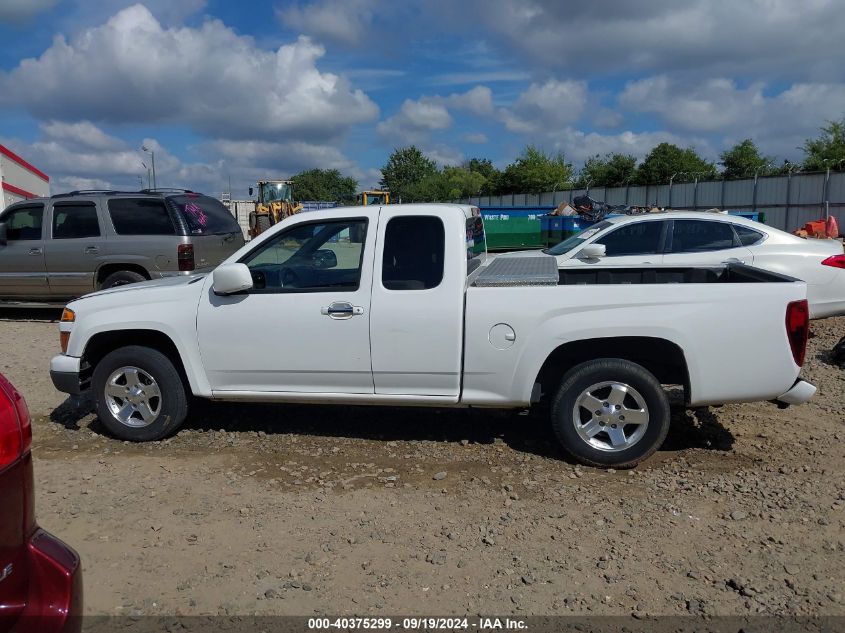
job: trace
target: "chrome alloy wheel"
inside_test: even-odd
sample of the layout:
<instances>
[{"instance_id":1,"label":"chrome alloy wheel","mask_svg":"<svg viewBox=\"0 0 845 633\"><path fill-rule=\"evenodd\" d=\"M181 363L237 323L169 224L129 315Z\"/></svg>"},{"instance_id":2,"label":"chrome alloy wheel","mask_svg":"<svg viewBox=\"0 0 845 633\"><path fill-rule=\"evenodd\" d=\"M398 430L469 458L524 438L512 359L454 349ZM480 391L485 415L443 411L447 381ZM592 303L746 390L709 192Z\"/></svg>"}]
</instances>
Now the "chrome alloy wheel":
<instances>
[{"instance_id":1,"label":"chrome alloy wheel","mask_svg":"<svg viewBox=\"0 0 845 633\"><path fill-rule=\"evenodd\" d=\"M117 368L109 377L104 388L105 400L112 414L118 421L127 426L137 428L146 427L155 421L161 410L162 401L160 388L155 380L150 374L139 368L132 366Z\"/></svg>"},{"instance_id":2,"label":"chrome alloy wheel","mask_svg":"<svg viewBox=\"0 0 845 633\"><path fill-rule=\"evenodd\" d=\"M648 426L649 412L644 397L630 385L614 381L605 381L593 385L582 391L576 400L573 410L573 423L580 438L594 448L608 452L619 452L630 448L642 438Z\"/></svg>"}]
</instances>

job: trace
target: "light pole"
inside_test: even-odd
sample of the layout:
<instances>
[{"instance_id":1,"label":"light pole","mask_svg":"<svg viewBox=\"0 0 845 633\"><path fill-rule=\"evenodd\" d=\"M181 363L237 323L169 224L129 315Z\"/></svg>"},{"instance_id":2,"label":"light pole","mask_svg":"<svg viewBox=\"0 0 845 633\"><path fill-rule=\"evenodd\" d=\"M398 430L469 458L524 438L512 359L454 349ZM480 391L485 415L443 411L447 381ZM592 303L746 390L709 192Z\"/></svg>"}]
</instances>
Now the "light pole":
<instances>
[{"instance_id":1,"label":"light pole","mask_svg":"<svg viewBox=\"0 0 845 633\"><path fill-rule=\"evenodd\" d=\"M142 144L141 150L151 154L152 174L152 189L156 189L156 185L157 185L156 181L155 164L155 158L154 151L150 149L143 145Z\"/></svg>"},{"instance_id":2,"label":"light pole","mask_svg":"<svg viewBox=\"0 0 845 633\"><path fill-rule=\"evenodd\" d=\"M150 189L151 187L151 183L150 168L142 161L141 160L141 165L143 166L146 171L147 175L147 188Z\"/></svg>"},{"instance_id":3,"label":"light pole","mask_svg":"<svg viewBox=\"0 0 845 633\"><path fill-rule=\"evenodd\" d=\"M671 209L673 208L672 202L672 198L673 182L676 176L682 175L682 172L676 172L671 175L669 181L668 204L668 208Z\"/></svg>"}]
</instances>

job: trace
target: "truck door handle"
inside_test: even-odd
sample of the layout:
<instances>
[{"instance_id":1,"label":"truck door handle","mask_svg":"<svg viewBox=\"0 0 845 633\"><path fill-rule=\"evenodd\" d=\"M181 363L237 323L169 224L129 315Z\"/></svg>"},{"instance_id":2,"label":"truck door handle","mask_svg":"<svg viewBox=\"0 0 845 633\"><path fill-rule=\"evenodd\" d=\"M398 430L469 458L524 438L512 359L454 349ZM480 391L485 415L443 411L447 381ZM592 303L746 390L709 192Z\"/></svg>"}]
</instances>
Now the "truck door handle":
<instances>
[{"instance_id":1,"label":"truck door handle","mask_svg":"<svg viewBox=\"0 0 845 633\"><path fill-rule=\"evenodd\" d=\"M363 307L355 306L348 302L334 302L329 305L321 308L321 314L326 315L334 319L347 319L357 315L362 315L364 311Z\"/></svg>"},{"instance_id":2,"label":"truck door handle","mask_svg":"<svg viewBox=\"0 0 845 633\"><path fill-rule=\"evenodd\" d=\"M722 262L722 264L745 264L745 260L743 260L735 258L730 258Z\"/></svg>"},{"instance_id":3,"label":"truck door handle","mask_svg":"<svg viewBox=\"0 0 845 633\"><path fill-rule=\"evenodd\" d=\"M95 246L89 246L84 249L84 253L87 254L95 254L99 253L99 248Z\"/></svg>"},{"instance_id":4,"label":"truck door handle","mask_svg":"<svg viewBox=\"0 0 845 633\"><path fill-rule=\"evenodd\" d=\"M30 255L41 255L42 253L42 248L38 247L30 248L30 249L28 253Z\"/></svg>"}]
</instances>

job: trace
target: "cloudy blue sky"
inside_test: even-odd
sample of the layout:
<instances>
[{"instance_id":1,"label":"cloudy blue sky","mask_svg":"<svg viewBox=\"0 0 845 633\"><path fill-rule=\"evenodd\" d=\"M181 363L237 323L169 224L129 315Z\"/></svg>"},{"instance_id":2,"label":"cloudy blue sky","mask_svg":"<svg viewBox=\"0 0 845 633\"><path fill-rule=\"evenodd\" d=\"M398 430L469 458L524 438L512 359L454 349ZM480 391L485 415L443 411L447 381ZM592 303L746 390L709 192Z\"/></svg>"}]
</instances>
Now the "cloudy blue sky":
<instances>
[{"instance_id":1,"label":"cloudy blue sky","mask_svg":"<svg viewBox=\"0 0 845 633\"><path fill-rule=\"evenodd\" d=\"M136 186L143 169L141 144L155 149L158 184L220 193L231 179L234 197L242 197L255 179L285 177L307 167L336 167L368 187L379 181L378 169L393 148L413 142L441 164L455 164L474 156L488 157L503 167L528 143L563 153L578 166L589 155L617 150L641 156L663 140L693 147L714 160L724 148L750 135L777 160L801 158L797 148L826 121L845 116L845 6L841 0L648 0L461 0L398 1L376 0L229 1L221 0L0 0L0 141L51 175L53 192L75 188Z\"/></svg>"}]
</instances>

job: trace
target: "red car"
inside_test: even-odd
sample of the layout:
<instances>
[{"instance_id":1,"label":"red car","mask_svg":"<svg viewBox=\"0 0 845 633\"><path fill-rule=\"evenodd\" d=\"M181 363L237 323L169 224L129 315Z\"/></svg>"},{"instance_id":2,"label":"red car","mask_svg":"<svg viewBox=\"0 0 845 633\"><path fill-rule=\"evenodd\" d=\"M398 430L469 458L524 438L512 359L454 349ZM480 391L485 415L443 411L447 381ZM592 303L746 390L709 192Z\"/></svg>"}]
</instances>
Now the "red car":
<instances>
[{"instance_id":1,"label":"red car","mask_svg":"<svg viewBox=\"0 0 845 633\"><path fill-rule=\"evenodd\" d=\"M4 376L0 373L0 633L76 633L81 630L82 596L82 574L79 556L73 549L36 525L34 512L34 488L32 458L30 448L32 436L29 413L24 399Z\"/></svg>"}]
</instances>

